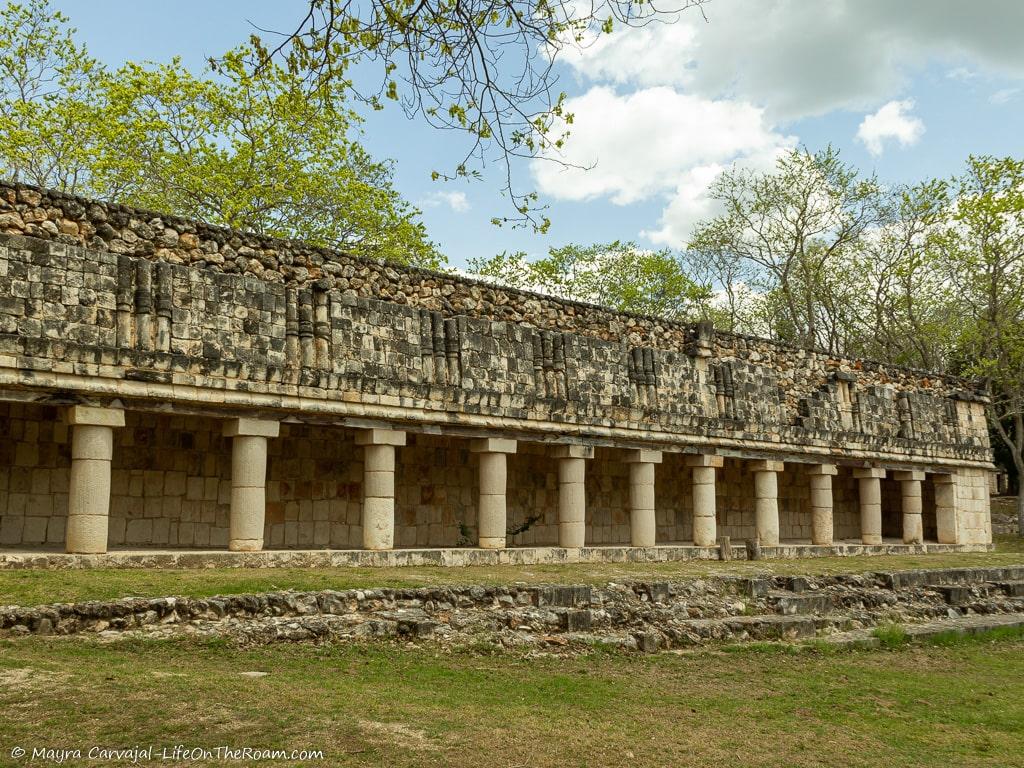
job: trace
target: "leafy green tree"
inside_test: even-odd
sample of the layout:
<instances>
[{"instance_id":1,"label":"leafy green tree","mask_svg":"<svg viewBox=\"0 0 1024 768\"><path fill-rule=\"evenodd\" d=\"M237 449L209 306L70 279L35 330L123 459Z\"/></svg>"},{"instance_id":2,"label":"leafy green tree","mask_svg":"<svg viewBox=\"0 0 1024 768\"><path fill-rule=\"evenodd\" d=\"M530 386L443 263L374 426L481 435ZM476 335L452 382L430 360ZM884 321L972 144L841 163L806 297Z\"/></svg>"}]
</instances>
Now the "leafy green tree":
<instances>
[{"instance_id":1,"label":"leafy green tree","mask_svg":"<svg viewBox=\"0 0 1024 768\"><path fill-rule=\"evenodd\" d=\"M851 326L848 331L849 351L869 357L933 371L947 371L951 365L951 333L956 325L955 287L950 282L934 246L952 204L948 183L942 180L932 180L912 186L900 187L889 191L883 220L878 228L865 234L855 258L854 278L851 283L858 295L852 303Z\"/></svg>"},{"instance_id":2,"label":"leafy green tree","mask_svg":"<svg viewBox=\"0 0 1024 768\"><path fill-rule=\"evenodd\" d=\"M32 0L28 7L10 3L3 14L0 39L11 43L0 50L0 110L8 138L0 148L0 165L9 176L32 183L190 217L262 234L294 238L367 256L439 268L443 260L427 237L417 210L402 199L392 185L392 164L374 161L352 136L360 119L338 97L327 104L311 103L300 79L274 64L252 69L252 50L239 48L220 57L215 71L192 74L176 59L164 65L129 62L113 72L104 70L76 43L63 15L48 10L45 0Z\"/></svg>"},{"instance_id":3,"label":"leafy green tree","mask_svg":"<svg viewBox=\"0 0 1024 768\"><path fill-rule=\"evenodd\" d=\"M123 200L267 235L291 237L387 259L437 267L439 259L413 209L391 187L392 166L376 162L347 134L359 119L349 110L323 107L309 101L295 79L276 66L265 67L255 74L247 68L247 49L238 49L222 58L218 78L193 76L176 60L161 67L129 63L104 79L106 121L110 143L128 144L134 151L107 153L99 168L99 178Z\"/></svg>"},{"instance_id":4,"label":"leafy green tree","mask_svg":"<svg viewBox=\"0 0 1024 768\"><path fill-rule=\"evenodd\" d=\"M506 284L519 286L570 299L594 303L623 311L680 319L691 318L697 314L699 304L708 300L709 292L689 279L680 258L667 249L656 251L640 249L634 242L617 242L587 246L571 245L550 249L547 257L530 261L524 253L501 253L489 259L470 260L470 271Z\"/></svg>"},{"instance_id":5,"label":"leafy green tree","mask_svg":"<svg viewBox=\"0 0 1024 768\"><path fill-rule=\"evenodd\" d=\"M849 281L846 271L863 235L881 221L879 186L874 178L860 179L856 170L840 161L839 153L830 147L823 151L794 150L780 157L773 172L757 172L740 168L727 169L713 184L710 195L724 209L722 214L697 226L688 245L689 259L708 264L739 263L750 287L771 299L765 306L773 312L765 318L771 332L791 342L837 352L843 345L842 325L830 313L843 308Z\"/></svg>"},{"instance_id":6,"label":"leafy green tree","mask_svg":"<svg viewBox=\"0 0 1024 768\"><path fill-rule=\"evenodd\" d=\"M91 170L101 151L95 131L96 90L101 67L74 38L75 29L68 27L68 17L49 8L46 0L30 0L26 6L11 2L0 10L0 137L0 173L13 180L73 193L88 188Z\"/></svg>"},{"instance_id":7,"label":"leafy green tree","mask_svg":"<svg viewBox=\"0 0 1024 768\"><path fill-rule=\"evenodd\" d=\"M935 242L936 256L950 286L956 312L950 313L950 334L954 343L955 366L964 374L982 376L988 383L992 396L990 423L1010 452L1019 480L1024 477L1024 160L975 155L968 159L966 172L954 181L955 201ZM1024 537L1024 493L1017 493L1018 531Z\"/></svg>"}]
</instances>

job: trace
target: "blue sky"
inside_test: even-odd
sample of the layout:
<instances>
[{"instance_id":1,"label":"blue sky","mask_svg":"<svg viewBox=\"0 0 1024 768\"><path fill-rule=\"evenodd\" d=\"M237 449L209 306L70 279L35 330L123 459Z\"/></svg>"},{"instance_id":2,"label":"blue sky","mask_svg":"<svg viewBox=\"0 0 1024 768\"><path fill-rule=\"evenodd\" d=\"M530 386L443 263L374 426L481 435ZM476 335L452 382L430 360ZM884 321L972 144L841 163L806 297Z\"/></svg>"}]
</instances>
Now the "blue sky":
<instances>
[{"instance_id":1,"label":"blue sky","mask_svg":"<svg viewBox=\"0 0 1024 768\"><path fill-rule=\"evenodd\" d=\"M716 210L703 192L719 170L734 162L753 168L768 168L779 151L798 143L815 150L832 142L849 162L892 183L956 174L968 153L1024 155L1024 49L1016 38L1024 26L1024 3L1019 0L900 0L709 0L704 15L687 10L678 23L616 33L559 64L560 85L569 95L576 118L568 159L597 166L585 174L562 171L555 164L517 164L519 186L540 189L554 223L548 236L491 226L490 217L508 213L499 192L503 178L498 168L486 170L484 181L444 184L430 181L430 171L451 167L466 149L465 138L408 120L397 107L367 116L364 143L376 157L396 160L396 185L406 198L422 207L430 235L459 267L469 258L513 249L539 255L552 245L634 239L644 246L682 246L693 223ZM174 0L55 0L54 5L69 15L92 54L113 67L127 59L164 61L177 54L193 67L245 40L255 25L280 29L294 25L304 11L302 0Z\"/></svg>"}]
</instances>

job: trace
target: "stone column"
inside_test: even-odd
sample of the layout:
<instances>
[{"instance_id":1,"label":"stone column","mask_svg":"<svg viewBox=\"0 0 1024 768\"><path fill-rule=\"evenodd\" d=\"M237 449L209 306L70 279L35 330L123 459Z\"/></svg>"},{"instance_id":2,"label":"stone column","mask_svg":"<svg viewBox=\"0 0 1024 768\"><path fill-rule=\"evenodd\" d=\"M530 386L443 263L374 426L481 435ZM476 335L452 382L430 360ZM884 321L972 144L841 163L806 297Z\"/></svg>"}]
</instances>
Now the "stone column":
<instances>
[{"instance_id":1,"label":"stone column","mask_svg":"<svg viewBox=\"0 0 1024 768\"><path fill-rule=\"evenodd\" d=\"M496 438L473 439L470 448L471 452L479 454L478 545L481 548L498 549L506 547L507 526L507 507L506 498L507 476L507 455L516 453L517 440Z\"/></svg>"},{"instance_id":2,"label":"stone column","mask_svg":"<svg viewBox=\"0 0 1024 768\"><path fill-rule=\"evenodd\" d=\"M383 550L392 549L394 545L395 507L395 447L406 445L406 432L383 429L368 429L358 432L355 443L364 447L364 480L362 513L363 547L370 550Z\"/></svg>"},{"instance_id":3,"label":"stone column","mask_svg":"<svg viewBox=\"0 0 1024 768\"><path fill-rule=\"evenodd\" d=\"M67 412L67 422L73 429L65 548L67 553L103 553L107 550L111 479L111 464L114 428L125 426L123 409L82 406L71 406Z\"/></svg>"},{"instance_id":4,"label":"stone column","mask_svg":"<svg viewBox=\"0 0 1024 768\"><path fill-rule=\"evenodd\" d=\"M578 548L585 546L585 516L586 506L585 483L585 461L594 457L593 446L575 445L556 446L554 457L558 459L559 501L558 515L559 521L559 547Z\"/></svg>"},{"instance_id":5,"label":"stone column","mask_svg":"<svg viewBox=\"0 0 1024 768\"><path fill-rule=\"evenodd\" d=\"M923 544L922 495L921 483L925 478L925 472L917 470L909 471L895 471L892 476L901 484L903 542L907 544Z\"/></svg>"},{"instance_id":6,"label":"stone column","mask_svg":"<svg viewBox=\"0 0 1024 768\"><path fill-rule=\"evenodd\" d=\"M263 549L266 505L266 479L268 439L279 435L280 422L247 418L236 418L225 423L223 434L232 438L231 498L229 528L229 551L258 551Z\"/></svg>"},{"instance_id":7,"label":"stone column","mask_svg":"<svg viewBox=\"0 0 1024 768\"><path fill-rule=\"evenodd\" d=\"M837 466L830 464L818 464L809 466L807 471L810 483L811 531L812 544L829 546L833 544L834 538L834 509L832 485L832 477L837 474Z\"/></svg>"},{"instance_id":8,"label":"stone column","mask_svg":"<svg viewBox=\"0 0 1024 768\"><path fill-rule=\"evenodd\" d=\"M878 468L856 468L853 474L859 481L859 496L862 543L866 545L880 545L882 541L882 525L881 492L880 480L885 477L885 470Z\"/></svg>"},{"instance_id":9,"label":"stone column","mask_svg":"<svg viewBox=\"0 0 1024 768\"><path fill-rule=\"evenodd\" d=\"M724 457L707 454L702 455L686 456L685 461L686 465L692 468L693 532L693 539L696 546L706 547L715 546L717 539L716 502L716 468L723 467Z\"/></svg>"},{"instance_id":10,"label":"stone column","mask_svg":"<svg viewBox=\"0 0 1024 768\"><path fill-rule=\"evenodd\" d=\"M629 491L631 546L638 547L653 547L656 542L655 482L655 465L662 462L662 452L639 449L628 451L625 462L629 464Z\"/></svg>"},{"instance_id":11,"label":"stone column","mask_svg":"<svg viewBox=\"0 0 1024 768\"><path fill-rule=\"evenodd\" d=\"M949 544L958 544L958 538L956 512L956 474L934 474L933 479L935 494L935 506L938 543Z\"/></svg>"},{"instance_id":12,"label":"stone column","mask_svg":"<svg viewBox=\"0 0 1024 768\"><path fill-rule=\"evenodd\" d=\"M755 518L756 535L762 546L779 546L779 522L777 474L784 470L784 463L779 461L761 460L752 462L751 469L754 474Z\"/></svg>"}]
</instances>

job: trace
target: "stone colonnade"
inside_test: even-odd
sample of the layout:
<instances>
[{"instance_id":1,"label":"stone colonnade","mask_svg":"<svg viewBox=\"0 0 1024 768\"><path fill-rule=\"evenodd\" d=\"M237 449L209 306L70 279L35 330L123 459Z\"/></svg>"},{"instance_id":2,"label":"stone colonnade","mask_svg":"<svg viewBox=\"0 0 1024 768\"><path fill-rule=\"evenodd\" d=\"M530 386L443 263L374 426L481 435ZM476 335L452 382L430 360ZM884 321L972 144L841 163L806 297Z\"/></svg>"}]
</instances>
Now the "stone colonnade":
<instances>
[{"instance_id":1,"label":"stone colonnade","mask_svg":"<svg viewBox=\"0 0 1024 768\"><path fill-rule=\"evenodd\" d=\"M72 435L66 550L72 553L103 553L107 548L113 431L125 425L123 409L72 405L66 412ZM229 550L260 551L264 543L268 441L279 436L279 421L235 417L224 422L224 434L232 440ZM395 540L395 451L407 444L405 431L369 427L358 431L355 443L363 448L364 462L362 514L363 548L370 550L391 550ZM505 438L479 438L470 441L470 451L479 457L478 547L490 549L505 548L507 540L507 456L517 453L517 440ZM554 447L558 481L558 546L578 549L586 545L586 467L595 454L592 445L562 445ZM624 458L629 467L629 504L631 546L650 547L656 544L655 472L664 455L658 450L630 449ZM693 543L701 548L717 545L716 472L725 463L722 455L686 454L684 464L692 472ZM751 459L747 466L753 476L754 528L761 546L773 547L780 544L778 474L786 469L783 461ZM839 470L835 464L804 464L810 491L811 543L830 546L833 542L833 478ZM882 544L882 481L888 470L877 467L855 467L852 476L858 480L861 541L869 545ZM910 545L923 542L922 495L923 470L892 470L901 490L903 542ZM955 474L933 474L938 543L957 543Z\"/></svg>"}]
</instances>

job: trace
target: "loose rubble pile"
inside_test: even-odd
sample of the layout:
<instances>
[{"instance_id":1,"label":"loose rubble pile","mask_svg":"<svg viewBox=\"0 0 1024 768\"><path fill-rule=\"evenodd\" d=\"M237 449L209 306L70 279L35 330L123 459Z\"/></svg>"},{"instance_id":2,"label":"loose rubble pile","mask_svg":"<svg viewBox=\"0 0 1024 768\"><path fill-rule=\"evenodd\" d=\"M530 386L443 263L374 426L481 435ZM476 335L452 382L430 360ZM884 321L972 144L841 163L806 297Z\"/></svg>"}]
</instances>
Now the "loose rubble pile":
<instances>
[{"instance_id":1,"label":"loose rubble pile","mask_svg":"<svg viewBox=\"0 0 1024 768\"><path fill-rule=\"evenodd\" d=\"M601 587L516 585L270 593L194 598L171 597L0 608L0 635L91 635L111 639L123 636L225 638L242 645L289 641L346 641L399 640L420 644L571 651L600 645L647 652L726 641L795 640L846 633L890 622L912 625L947 619L1019 615L1024 624L1024 566L1006 568L929 570L816 577L791 576L721 577L675 582L610 583Z\"/></svg>"}]
</instances>

